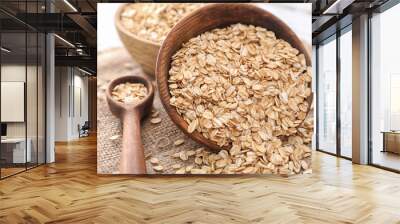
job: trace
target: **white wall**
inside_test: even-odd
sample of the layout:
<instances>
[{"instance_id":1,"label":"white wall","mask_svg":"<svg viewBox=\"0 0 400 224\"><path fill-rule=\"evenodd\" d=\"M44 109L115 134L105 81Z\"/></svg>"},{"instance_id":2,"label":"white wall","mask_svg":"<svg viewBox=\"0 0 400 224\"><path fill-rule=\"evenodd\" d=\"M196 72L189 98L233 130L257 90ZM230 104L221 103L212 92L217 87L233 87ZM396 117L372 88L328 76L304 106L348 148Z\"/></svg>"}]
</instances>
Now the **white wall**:
<instances>
[{"instance_id":1,"label":"white wall","mask_svg":"<svg viewBox=\"0 0 400 224\"><path fill-rule=\"evenodd\" d=\"M82 126L85 122L86 121L88 121L88 78L80 75L83 75L77 70L75 68L74 73L74 81L73 83L74 87L73 96L71 96L71 99L74 99L74 102L71 102L71 105L75 105L74 106L71 111L72 111L71 127L72 127L70 134L74 140L79 137L78 126L78 125ZM78 75L75 73L78 71Z\"/></svg>"},{"instance_id":2,"label":"white wall","mask_svg":"<svg viewBox=\"0 0 400 224\"><path fill-rule=\"evenodd\" d=\"M69 67L56 67L55 70L55 141L68 141L69 124L68 126L69 108L69 95L68 97L70 79L69 74Z\"/></svg>"},{"instance_id":3,"label":"white wall","mask_svg":"<svg viewBox=\"0 0 400 224\"><path fill-rule=\"evenodd\" d=\"M25 63L24 65L14 64L6 64L1 66L1 81L11 81L26 82L25 77L26 73L26 69L27 69L29 75L34 69L36 74L36 67L31 66L25 67ZM26 126L25 122L7 122L7 137L25 137L25 126ZM6 108L1 108L2 110L6 110ZM29 116L28 118L29 122L31 120ZM31 95L28 92L27 96Z\"/></svg>"},{"instance_id":4,"label":"white wall","mask_svg":"<svg viewBox=\"0 0 400 224\"><path fill-rule=\"evenodd\" d=\"M18 81L25 82L25 75L26 73L25 68L26 70L25 64L23 65L14 64L10 64L8 65L2 65L1 68L1 81ZM11 123L7 123L7 137L25 137L25 123L23 122L9 122ZM1 108L2 110L7 108Z\"/></svg>"},{"instance_id":5,"label":"white wall","mask_svg":"<svg viewBox=\"0 0 400 224\"><path fill-rule=\"evenodd\" d=\"M3 64L1 67L1 82L24 82L26 85L26 107L19 108L21 113L26 113L26 119L21 122L5 122L7 125L7 138L25 138L26 135L29 140L30 146L32 153L32 161L35 162L37 157L40 163L44 163L45 155L45 142L44 138L45 132L44 128L45 124L44 115L44 102L45 98L44 93L45 93L43 80L44 76L42 72L41 66L37 67L35 66L15 63L13 64ZM1 109L3 112L7 110L14 110L9 107L2 107ZM24 90L20 90L20 94L24 94ZM8 112L13 113L13 111L9 111Z\"/></svg>"},{"instance_id":6,"label":"white wall","mask_svg":"<svg viewBox=\"0 0 400 224\"><path fill-rule=\"evenodd\" d=\"M56 80L55 84L56 88L55 95L55 141L70 141L79 138L78 125L83 125L88 119L88 78L82 75L84 74L77 69L70 67L56 67ZM81 106L81 114L79 108L80 104Z\"/></svg>"}]
</instances>

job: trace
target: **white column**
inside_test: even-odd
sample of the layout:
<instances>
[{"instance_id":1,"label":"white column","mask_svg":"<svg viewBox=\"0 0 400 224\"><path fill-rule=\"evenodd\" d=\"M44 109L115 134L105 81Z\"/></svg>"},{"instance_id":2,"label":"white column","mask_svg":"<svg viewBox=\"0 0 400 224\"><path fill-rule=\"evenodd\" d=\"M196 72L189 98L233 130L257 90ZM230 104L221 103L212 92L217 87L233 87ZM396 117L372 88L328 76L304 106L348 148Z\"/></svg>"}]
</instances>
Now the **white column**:
<instances>
[{"instance_id":1,"label":"white column","mask_svg":"<svg viewBox=\"0 0 400 224\"><path fill-rule=\"evenodd\" d=\"M316 109L316 93L316 75L317 73L316 68L317 60L317 50L315 45L312 45L312 69L313 67L312 74L312 83L313 101L313 107L314 125L314 129L312 137L312 149L315 150L316 150L316 140L317 142L316 135L316 122L317 118Z\"/></svg>"},{"instance_id":2,"label":"white column","mask_svg":"<svg viewBox=\"0 0 400 224\"><path fill-rule=\"evenodd\" d=\"M360 164L368 164L368 15L363 15L353 20L352 29L352 67L353 71L352 88L352 93L353 97L352 104L352 162Z\"/></svg>"},{"instance_id":3,"label":"white column","mask_svg":"<svg viewBox=\"0 0 400 224\"><path fill-rule=\"evenodd\" d=\"M46 151L46 163L51 163L55 161L55 147L54 143L55 127L55 68L55 55L54 50L55 46L54 41L54 34L47 34L46 39L47 50L46 55L47 66L46 69L46 111L46 143L47 146Z\"/></svg>"},{"instance_id":4,"label":"white column","mask_svg":"<svg viewBox=\"0 0 400 224\"><path fill-rule=\"evenodd\" d=\"M50 163L55 162L55 146L54 142L55 130L55 46L54 35L50 33L46 35L46 96L46 163ZM50 1L46 1L46 12L54 12L54 6Z\"/></svg>"}]
</instances>

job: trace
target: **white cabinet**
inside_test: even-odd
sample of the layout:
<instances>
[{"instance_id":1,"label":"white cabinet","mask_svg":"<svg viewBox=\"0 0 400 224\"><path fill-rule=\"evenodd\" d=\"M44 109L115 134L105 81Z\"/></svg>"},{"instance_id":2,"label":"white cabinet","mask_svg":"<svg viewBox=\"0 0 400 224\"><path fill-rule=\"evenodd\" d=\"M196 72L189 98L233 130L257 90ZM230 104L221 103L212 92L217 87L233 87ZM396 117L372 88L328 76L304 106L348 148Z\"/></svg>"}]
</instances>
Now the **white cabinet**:
<instances>
[{"instance_id":1,"label":"white cabinet","mask_svg":"<svg viewBox=\"0 0 400 224\"><path fill-rule=\"evenodd\" d=\"M12 149L12 163L20 163L31 162L32 160L32 155L31 150L32 146L32 142L30 138L28 138L26 142L27 143L26 152L25 149L25 138L8 138L6 139L2 139L1 141L2 147L4 146Z\"/></svg>"}]
</instances>

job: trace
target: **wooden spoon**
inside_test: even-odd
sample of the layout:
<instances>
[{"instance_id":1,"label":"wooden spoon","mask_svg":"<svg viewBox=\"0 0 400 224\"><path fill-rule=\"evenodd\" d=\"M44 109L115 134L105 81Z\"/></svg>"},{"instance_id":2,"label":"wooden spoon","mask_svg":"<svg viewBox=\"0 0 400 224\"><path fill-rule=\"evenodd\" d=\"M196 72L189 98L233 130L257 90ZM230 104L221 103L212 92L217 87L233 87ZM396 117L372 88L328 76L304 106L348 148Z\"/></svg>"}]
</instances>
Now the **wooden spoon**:
<instances>
[{"instance_id":1,"label":"wooden spoon","mask_svg":"<svg viewBox=\"0 0 400 224\"><path fill-rule=\"evenodd\" d=\"M146 174L146 169L144 151L141 139L141 131L140 120L150 112L154 97L154 88L150 80L146 77L129 75L131 76L124 76L113 80L109 85L106 92L107 102L112 113L122 120L123 126L122 149L120 163L120 174ZM119 84L126 83L126 82L133 83L143 83L147 89L148 95L140 101L132 104L128 104L115 100L112 96L113 88Z\"/></svg>"}]
</instances>

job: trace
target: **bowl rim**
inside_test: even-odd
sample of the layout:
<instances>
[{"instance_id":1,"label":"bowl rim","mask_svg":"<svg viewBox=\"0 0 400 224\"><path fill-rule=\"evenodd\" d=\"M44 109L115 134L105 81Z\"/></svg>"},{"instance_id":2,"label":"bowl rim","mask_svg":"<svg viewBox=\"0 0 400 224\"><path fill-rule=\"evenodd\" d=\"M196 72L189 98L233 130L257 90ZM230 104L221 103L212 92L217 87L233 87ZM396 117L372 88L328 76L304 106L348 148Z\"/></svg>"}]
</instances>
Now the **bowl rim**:
<instances>
[{"instance_id":1,"label":"bowl rim","mask_svg":"<svg viewBox=\"0 0 400 224\"><path fill-rule=\"evenodd\" d=\"M164 41L160 42L162 43L157 43L146 39L132 33L133 32L128 31L126 27L121 23L121 15L124 10L128 5L132 4L137 5L141 3L122 3L118 8L115 14L114 21L115 19L115 25L117 29L125 35L138 40L147 44L160 48L162 44ZM152 4L156 4L154 3L149 3Z\"/></svg>"},{"instance_id":2,"label":"bowl rim","mask_svg":"<svg viewBox=\"0 0 400 224\"><path fill-rule=\"evenodd\" d=\"M220 146L214 141L203 136L203 134L196 130L190 134L187 130L188 124L172 105L168 102L171 97L169 90L168 81L169 74L166 70L166 75L167 85L159 79L163 76L161 60L167 53L163 50L170 44L168 40L170 39L172 34L186 22L187 18L190 18L201 11L206 11L210 8L219 7L223 7L227 5L233 7L233 5L241 7L246 7L251 10L255 10L273 17L276 23L283 26L287 31L291 35L295 38L293 40L299 43L298 49L305 57L307 66L311 66L312 64L311 56L304 43L292 29L276 15L265 9L259 7L252 3L210 3L190 13L183 18L171 29L161 45L157 56L155 74L161 102L168 115L175 125L193 140L203 145L212 150L217 151L222 149L229 150L230 145ZM312 112L313 94L306 98L306 101L310 101L307 115ZM171 58L167 58L168 62L170 69ZM305 118L303 122L307 119ZM309 84L310 88L311 84Z\"/></svg>"}]
</instances>

